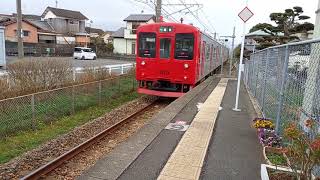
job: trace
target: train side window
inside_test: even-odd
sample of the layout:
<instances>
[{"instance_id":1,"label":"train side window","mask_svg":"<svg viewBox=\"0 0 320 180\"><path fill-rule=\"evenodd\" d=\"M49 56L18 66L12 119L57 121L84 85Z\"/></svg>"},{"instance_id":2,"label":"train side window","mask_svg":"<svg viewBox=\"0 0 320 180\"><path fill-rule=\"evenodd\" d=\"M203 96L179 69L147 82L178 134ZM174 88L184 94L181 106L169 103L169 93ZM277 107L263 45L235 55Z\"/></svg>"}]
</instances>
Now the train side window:
<instances>
[{"instance_id":1,"label":"train side window","mask_svg":"<svg viewBox=\"0 0 320 180\"><path fill-rule=\"evenodd\" d=\"M184 60L192 60L194 55L194 35L190 33L177 33L175 39L175 59Z\"/></svg>"},{"instance_id":2,"label":"train side window","mask_svg":"<svg viewBox=\"0 0 320 180\"><path fill-rule=\"evenodd\" d=\"M156 54L156 34L154 33L139 33L139 43L138 41L139 47L139 51L138 53L140 58L141 57L155 58Z\"/></svg>"},{"instance_id":3,"label":"train side window","mask_svg":"<svg viewBox=\"0 0 320 180\"><path fill-rule=\"evenodd\" d=\"M160 58L166 58L166 59L170 58L171 43L171 39L167 38L163 38L161 39L160 40Z\"/></svg>"}]
</instances>

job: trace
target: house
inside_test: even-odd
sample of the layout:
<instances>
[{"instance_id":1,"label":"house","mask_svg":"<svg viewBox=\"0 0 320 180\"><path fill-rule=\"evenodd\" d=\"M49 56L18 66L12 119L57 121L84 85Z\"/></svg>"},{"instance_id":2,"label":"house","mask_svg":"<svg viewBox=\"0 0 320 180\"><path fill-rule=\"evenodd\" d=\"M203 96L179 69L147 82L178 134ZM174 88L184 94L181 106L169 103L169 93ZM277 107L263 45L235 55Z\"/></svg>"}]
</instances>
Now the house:
<instances>
[{"instance_id":1,"label":"house","mask_svg":"<svg viewBox=\"0 0 320 180\"><path fill-rule=\"evenodd\" d=\"M129 55L130 54L135 54L136 52L136 37L137 39L136 31L139 26L145 24L155 23L155 16L151 14L133 14L124 19L126 23L126 27L121 27L110 36L113 37L114 53L125 54Z\"/></svg>"},{"instance_id":2,"label":"house","mask_svg":"<svg viewBox=\"0 0 320 180\"><path fill-rule=\"evenodd\" d=\"M54 29L47 21L35 20L28 20L29 22L38 27L38 43L52 44L56 44L56 38L57 34Z\"/></svg>"},{"instance_id":3,"label":"house","mask_svg":"<svg viewBox=\"0 0 320 180\"><path fill-rule=\"evenodd\" d=\"M75 11L64 9L49 7L47 7L41 16L42 18L50 24L58 35L56 37L56 43L59 44L70 44L85 45L90 42L90 39L88 35L85 30L85 23L88 18L78 11Z\"/></svg>"},{"instance_id":4,"label":"house","mask_svg":"<svg viewBox=\"0 0 320 180\"><path fill-rule=\"evenodd\" d=\"M29 21L27 20L23 20L22 23L22 28L23 42L28 43L38 43L38 29L39 27L33 24ZM8 18L8 19L0 21L0 26L4 26L5 28L4 33L5 31L5 40L11 42L17 42L17 23L16 19Z\"/></svg>"},{"instance_id":5,"label":"house","mask_svg":"<svg viewBox=\"0 0 320 180\"><path fill-rule=\"evenodd\" d=\"M106 44L111 43L113 43L113 39L112 34L115 32L113 31L105 31L102 37L103 37L104 41Z\"/></svg>"},{"instance_id":6,"label":"house","mask_svg":"<svg viewBox=\"0 0 320 180\"><path fill-rule=\"evenodd\" d=\"M313 37L314 30L310 30L310 31L298 33L291 35L294 36L298 37L301 41L308 40L312 39Z\"/></svg>"},{"instance_id":7,"label":"house","mask_svg":"<svg viewBox=\"0 0 320 180\"><path fill-rule=\"evenodd\" d=\"M47 23L49 22L33 19L23 19L22 24L23 34L23 42L28 43L56 43L56 34L53 28ZM0 25L5 27L5 40L9 42L17 42L17 23L16 18L12 17L9 16L9 17L5 19L3 17L0 21Z\"/></svg>"},{"instance_id":8,"label":"house","mask_svg":"<svg viewBox=\"0 0 320 180\"><path fill-rule=\"evenodd\" d=\"M264 39L264 38L272 35L262 30L258 30L253 32L252 32L245 35L245 43L244 41L245 48L246 50L251 52L255 51L256 47L259 46L259 43L256 41L260 39ZM284 35L283 33L279 33L278 36L282 36Z\"/></svg>"}]
</instances>

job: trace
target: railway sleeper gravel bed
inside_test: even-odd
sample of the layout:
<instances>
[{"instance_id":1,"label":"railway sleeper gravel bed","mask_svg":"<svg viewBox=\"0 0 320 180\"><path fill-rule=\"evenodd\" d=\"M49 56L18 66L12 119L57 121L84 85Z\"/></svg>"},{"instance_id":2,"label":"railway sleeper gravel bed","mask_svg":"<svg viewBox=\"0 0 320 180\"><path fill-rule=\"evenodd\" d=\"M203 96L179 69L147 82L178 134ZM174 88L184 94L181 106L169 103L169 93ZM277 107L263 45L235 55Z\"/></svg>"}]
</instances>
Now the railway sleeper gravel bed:
<instances>
[{"instance_id":1,"label":"railway sleeper gravel bed","mask_svg":"<svg viewBox=\"0 0 320 180\"><path fill-rule=\"evenodd\" d=\"M168 105L172 101L169 99L159 99L156 103L152 104L152 107L144 112L132 118L130 118L129 122L122 126L118 129L112 132L102 139L97 143L76 156L63 165L53 171L43 178L48 179L75 179L82 174L82 172L89 168L96 163L96 161L108 154L110 152L119 144L127 139L136 132L147 123L149 122L154 115L158 113Z\"/></svg>"},{"instance_id":2,"label":"railway sleeper gravel bed","mask_svg":"<svg viewBox=\"0 0 320 180\"><path fill-rule=\"evenodd\" d=\"M0 165L0 179L17 179L21 178L25 176L36 169L44 165L49 162L90 138L116 123L121 120L127 116L148 106L156 101L158 99L156 97L148 96L144 96L125 104L104 115L81 126L76 128L72 131L55 139L51 140L37 148L26 153L4 164Z\"/></svg>"}]
</instances>

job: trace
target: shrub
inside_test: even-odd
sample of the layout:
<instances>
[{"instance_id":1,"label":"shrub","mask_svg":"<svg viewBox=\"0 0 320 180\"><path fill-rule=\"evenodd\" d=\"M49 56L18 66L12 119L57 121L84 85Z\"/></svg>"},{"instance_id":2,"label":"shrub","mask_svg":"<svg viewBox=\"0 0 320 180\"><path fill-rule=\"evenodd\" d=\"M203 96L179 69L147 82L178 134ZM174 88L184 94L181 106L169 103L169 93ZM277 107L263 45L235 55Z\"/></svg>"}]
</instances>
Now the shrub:
<instances>
[{"instance_id":1,"label":"shrub","mask_svg":"<svg viewBox=\"0 0 320 180\"><path fill-rule=\"evenodd\" d=\"M113 53L114 47L112 43L108 43L106 46L106 52L109 53Z\"/></svg>"},{"instance_id":2,"label":"shrub","mask_svg":"<svg viewBox=\"0 0 320 180\"><path fill-rule=\"evenodd\" d=\"M7 69L10 81L14 83L15 87L23 91L28 90L36 90L40 89L45 90L63 86L64 84L69 83L72 79L71 62L63 60L55 59L45 59L40 61L31 60L25 61L20 61L16 63L10 64L7 67Z\"/></svg>"},{"instance_id":3,"label":"shrub","mask_svg":"<svg viewBox=\"0 0 320 180\"><path fill-rule=\"evenodd\" d=\"M307 133L302 130L294 124L290 124L284 131L284 137L291 142L289 144L286 148L286 153L290 161L289 165L294 171L297 179L311 180L311 175L312 169L316 166L320 164L320 137L310 138ZM305 126L311 131L319 129L316 126L314 120L309 119L305 121Z\"/></svg>"}]
</instances>

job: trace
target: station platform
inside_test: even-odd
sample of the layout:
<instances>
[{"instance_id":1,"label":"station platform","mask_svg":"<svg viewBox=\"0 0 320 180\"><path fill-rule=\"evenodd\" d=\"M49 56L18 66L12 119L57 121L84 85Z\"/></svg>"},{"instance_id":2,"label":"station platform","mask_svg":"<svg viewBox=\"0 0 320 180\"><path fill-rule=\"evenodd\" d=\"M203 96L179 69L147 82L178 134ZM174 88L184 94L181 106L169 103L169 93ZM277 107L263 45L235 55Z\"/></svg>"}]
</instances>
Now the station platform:
<instances>
[{"instance_id":1,"label":"station platform","mask_svg":"<svg viewBox=\"0 0 320 180\"><path fill-rule=\"evenodd\" d=\"M124 180L128 179L149 180L149 179L170 180L223 179L223 180L234 179L256 180L260 178L260 165L263 161L262 148L257 138L255 129L252 128L250 123L256 115L253 107L247 92L243 86L241 86L239 103L241 112L236 112L232 110L234 104L237 81L231 78L226 78L210 77L204 82L182 97L172 103L156 116L149 123L133 136L116 148L104 158L100 160L92 167L80 176L78 179L90 179L94 180L103 179L111 180L116 179Z\"/></svg>"}]
</instances>

